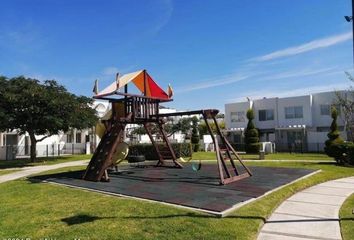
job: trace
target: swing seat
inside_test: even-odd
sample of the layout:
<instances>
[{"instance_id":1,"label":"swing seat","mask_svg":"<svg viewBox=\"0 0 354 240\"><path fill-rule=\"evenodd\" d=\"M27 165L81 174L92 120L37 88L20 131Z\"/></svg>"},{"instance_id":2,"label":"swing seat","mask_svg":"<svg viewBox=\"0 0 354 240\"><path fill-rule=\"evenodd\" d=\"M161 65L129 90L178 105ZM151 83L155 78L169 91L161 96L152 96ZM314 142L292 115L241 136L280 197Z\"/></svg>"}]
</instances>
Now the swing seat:
<instances>
[{"instance_id":1,"label":"swing seat","mask_svg":"<svg viewBox=\"0 0 354 240\"><path fill-rule=\"evenodd\" d=\"M196 172L201 170L201 165L202 167L201 160L199 160L198 164L196 163L192 163L192 170Z\"/></svg>"}]
</instances>

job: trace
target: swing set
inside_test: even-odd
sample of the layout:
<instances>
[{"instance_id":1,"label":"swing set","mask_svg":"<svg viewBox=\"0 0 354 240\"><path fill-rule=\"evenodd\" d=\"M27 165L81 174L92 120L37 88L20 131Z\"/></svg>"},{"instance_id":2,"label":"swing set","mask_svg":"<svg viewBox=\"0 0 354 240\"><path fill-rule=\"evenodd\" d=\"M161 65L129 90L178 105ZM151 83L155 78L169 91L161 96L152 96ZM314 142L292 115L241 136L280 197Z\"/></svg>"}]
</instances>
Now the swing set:
<instances>
[{"instance_id":1,"label":"swing set","mask_svg":"<svg viewBox=\"0 0 354 240\"><path fill-rule=\"evenodd\" d=\"M101 140L89 163L83 176L83 180L94 181L108 181L107 169L117 163L117 158L125 155L121 153L123 148L126 124L138 124L143 125L158 156L156 167L168 167L183 168L182 163L187 161L180 159L178 160L164 129L166 118L175 116L196 115L201 115L204 120L215 147L219 178L219 183L223 185L248 177L252 175L251 171L245 165L240 157L222 133L215 116L220 112L215 109L210 109L159 114L160 103L168 102L172 101L173 92L171 87L169 86L166 92L159 86L145 70L141 70L121 76L117 74L116 79L112 84L100 92L96 81L94 89L95 95L93 98L110 101L111 109L110 113L105 116L100 126L102 134ZM151 130L155 126L162 137L163 144L158 144L153 137ZM142 94L134 94L128 93L128 83L133 83ZM197 164L192 162L192 170L197 171L201 170L201 160ZM217 131L214 133L210 125L210 121L214 123ZM238 167L235 162L239 163Z\"/></svg>"}]
</instances>

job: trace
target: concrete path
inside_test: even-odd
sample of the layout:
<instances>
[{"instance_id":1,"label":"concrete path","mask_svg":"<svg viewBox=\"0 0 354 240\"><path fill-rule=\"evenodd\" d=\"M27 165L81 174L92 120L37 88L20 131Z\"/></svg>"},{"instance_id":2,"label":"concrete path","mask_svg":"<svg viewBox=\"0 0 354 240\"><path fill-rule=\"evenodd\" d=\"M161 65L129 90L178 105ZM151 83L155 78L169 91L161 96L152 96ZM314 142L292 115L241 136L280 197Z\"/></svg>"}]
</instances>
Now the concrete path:
<instances>
[{"instance_id":1,"label":"concrete path","mask_svg":"<svg viewBox=\"0 0 354 240\"><path fill-rule=\"evenodd\" d=\"M75 161L62 163L58 164L48 165L29 167L26 167L21 170L16 172L3 175L0 176L0 183L1 183L21 178L25 177L42 172L61 168L68 167L78 166L87 165L89 160L81 160L79 161Z\"/></svg>"},{"instance_id":2,"label":"concrete path","mask_svg":"<svg viewBox=\"0 0 354 240\"><path fill-rule=\"evenodd\" d=\"M347 197L354 193L354 176L352 177L344 178L326 182L313 186L295 194L280 205L269 218L261 230L257 240L278 240L282 239L297 240L311 239L324 240L337 240L342 239L341 236L339 221L339 211L341 206Z\"/></svg>"}]
</instances>

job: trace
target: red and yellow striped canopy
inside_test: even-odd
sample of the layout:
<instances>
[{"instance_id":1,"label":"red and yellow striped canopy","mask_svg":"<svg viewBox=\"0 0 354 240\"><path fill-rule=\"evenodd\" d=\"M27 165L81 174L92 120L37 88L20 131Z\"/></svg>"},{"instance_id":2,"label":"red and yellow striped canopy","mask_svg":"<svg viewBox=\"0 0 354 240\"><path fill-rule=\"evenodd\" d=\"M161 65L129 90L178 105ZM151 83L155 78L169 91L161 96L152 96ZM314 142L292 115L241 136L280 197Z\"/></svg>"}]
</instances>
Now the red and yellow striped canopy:
<instances>
[{"instance_id":1,"label":"red and yellow striped canopy","mask_svg":"<svg viewBox=\"0 0 354 240\"><path fill-rule=\"evenodd\" d=\"M168 94L159 86L157 84L151 77L146 70L142 70L126 74L120 77L108 87L98 93L96 97L112 95L118 90L122 88L129 83L133 82L138 89L146 96L150 97L166 99L170 99L172 96L172 89L170 85L168 90L169 94Z\"/></svg>"}]
</instances>

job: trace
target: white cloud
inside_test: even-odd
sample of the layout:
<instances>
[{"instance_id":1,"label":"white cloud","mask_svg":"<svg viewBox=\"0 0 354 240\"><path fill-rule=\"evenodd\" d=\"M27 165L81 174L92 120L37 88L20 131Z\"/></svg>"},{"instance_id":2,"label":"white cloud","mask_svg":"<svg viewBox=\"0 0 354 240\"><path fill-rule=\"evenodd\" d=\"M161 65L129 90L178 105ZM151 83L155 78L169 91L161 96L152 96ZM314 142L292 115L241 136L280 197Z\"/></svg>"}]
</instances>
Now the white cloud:
<instances>
[{"instance_id":1,"label":"white cloud","mask_svg":"<svg viewBox=\"0 0 354 240\"><path fill-rule=\"evenodd\" d=\"M177 88L176 92L185 92L203 89L214 87L216 87L233 83L243 80L244 80L250 77L249 75L242 75L238 74L236 75L229 75L218 78L215 78L209 81L197 83L188 87L183 87L183 89L178 90Z\"/></svg>"},{"instance_id":2,"label":"white cloud","mask_svg":"<svg viewBox=\"0 0 354 240\"><path fill-rule=\"evenodd\" d=\"M152 31L156 33L160 31L164 26L168 24L169 21L172 16L173 12L174 9L172 0L163 0L159 3L161 4L160 7L161 8L160 13L161 14L158 18L158 22L156 24L152 29Z\"/></svg>"},{"instance_id":3,"label":"white cloud","mask_svg":"<svg viewBox=\"0 0 354 240\"><path fill-rule=\"evenodd\" d=\"M251 59L251 60L259 62L262 62L280 58L296 55L307 52L315 50L321 48L329 47L346 41L351 39L352 37L352 32L346 32L348 33L339 34L324 38L314 40L307 43L301 45L295 46L280 50L261 56Z\"/></svg>"},{"instance_id":4,"label":"white cloud","mask_svg":"<svg viewBox=\"0 0 354 240\"><path fill-rule=\"evenodd\" d=\"M253 74L250 74L249 71L237 74L231 75L222 76L219 78L214 78L208 81L198 83L182 89L177 89L176 92L187 92L197 90L226 85L245 80L259 80L263 81L270 80L278 80L290 78L304 77L318 74L325 75L329 74L338 73L338 69L334 68L329 68L313 69L307 68L309 69L303 69L284 72L268 74L253 72ZM339 71L344 72L345 71Z\"/></svg>"},{"instance_id":5,"label":"white cloud","mask_svg":"<svg viewBox=\"0 0 354 240\"><path fill-rule=\"evenodd\" d=\"M112 67L107 67L103 69L102 74L105 75L114 75L119 72L119 69L116 67L114 67L110 66Z\"/></svg>"},{"instance_id":6,"label":"white cloud","mask_svg":"<svg viewBox=\"0 0 354 240\"><path fill-rule=\"evenodd\" d=\"M319 74L324 75L322 74L327 74L338 73L338 69L337 69L333 67L329 68L325 68L319 69L312 70L314 69L304 69L291 71L278 73L272 74L263 77L259 77L263 80L277 80L291 78L302 77L314 75ZM345 71L340 71L343 72Z\"/></svg>"}]
</instances>

